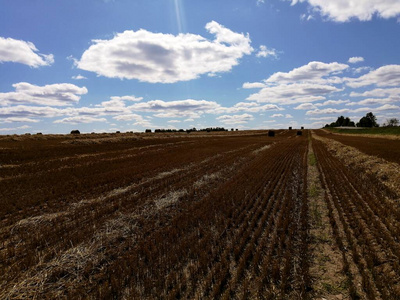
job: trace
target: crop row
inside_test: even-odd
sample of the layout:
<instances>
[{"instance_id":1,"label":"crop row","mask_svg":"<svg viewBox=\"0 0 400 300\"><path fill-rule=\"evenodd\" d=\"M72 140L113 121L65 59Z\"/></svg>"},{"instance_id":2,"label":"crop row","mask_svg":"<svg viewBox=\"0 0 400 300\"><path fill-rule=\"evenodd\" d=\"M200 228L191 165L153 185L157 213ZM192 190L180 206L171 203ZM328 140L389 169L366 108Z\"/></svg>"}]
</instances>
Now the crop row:
<instances>
[{"instance_id":1,"label":"crop row","mask_svg":"<svg viewBox=\"0 0 400 300\"><path fill-rule=\"evenodd\" d=\"M18 211L9 214L3 223L8 224L2 232L1 273L2 296L14 297L25 296L112 298L116 297L139 298L196 298L269 297L289 295L299 298L307 294L310 286L308 244L308 207L306 199L306 163L307 141L305 137L289 138L284 134L273 140L274 145L265 147L273 142L262 135L221 140L205 139L170 147L155 154L135 153L127 147L118 158L104 154L86 156L94 160L87 169L82 160L69 155L69 163L76 163L79 174L94 174L85 184L94 189L100 179L89 169L116 168L121 178L111 176L102 193L95 192L91 198L71 200L58 208L54 205L45 209L45 214L35 214L36 210L27 207L25 211L31 217L23 219ZM49 163L48 170L56 170L62 161L53 157L54 169ZM85 195L79 188L72 193L74 197ZM64 185L56 185L60 190ZM37 206L44 204L38 200ZM54 203L60 200L55 196Z\"/></svg>"},{"instance_id":2,"label":"crop row","mask_svg":"<svg viewBox=\"0 0 400 300\"><path fill-rule=\"evenodd\" d=\"M354 170L345 167L343 163L329 152L323 142L317 140L313 140L314 147L323 184L327 192L325 197L330 213L329 217L336 241L343 254L344 270L352 281L354 276L362 276L362 291L368 299L382 298L387 299L398 299L400 295L400 246L398 238L400 234L400 209L391 198L392 194L382 187L376 178L356 174ZM359 268L357 273L351 272L349 266L352 262ZM351 286L351 294L355 297L357 293L356 288Z\"/></svg>"}]
</instances>

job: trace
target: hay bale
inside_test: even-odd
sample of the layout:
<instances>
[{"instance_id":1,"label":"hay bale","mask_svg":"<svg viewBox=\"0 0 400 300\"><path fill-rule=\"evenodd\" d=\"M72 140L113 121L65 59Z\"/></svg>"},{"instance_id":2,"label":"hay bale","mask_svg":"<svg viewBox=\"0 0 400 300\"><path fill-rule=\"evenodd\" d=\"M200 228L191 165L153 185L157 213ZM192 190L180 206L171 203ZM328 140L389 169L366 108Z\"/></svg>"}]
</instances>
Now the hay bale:
<instances>
[{"instance_id":1,"label":"hay bale","mask_svg":"<svg viewBox=\"0 0 400 300\"><path fill-rule=\"evenodd\" d=\"M151 133L153 131L151 129L147 129L146 128L145 133Z\"/></svg>"},{"instance_id":2,"label":"hay bale","mask_svg":"<svg viewBox=\"0 0 400 300\"><path fill-rule=\"evenodd\" d=\"M302 135L302 131L297 131L297 135L300 136Z\"/></svg>"},{"instance_id":3,"label":"hay bale","mask_svg":"<svg viewBox=\"0 0 400 300\"><path fill-rule=\"evenodd\" d=\"M289 130L292 130L292 127L289 127Z\"/></svg>"},{"instance_id":4,"label":"hay bale","mask_svg":"<svg viewBox=\"0 0 400 300\"><path fill-rule=\"evenodd\" d=\"M275 131L270 130L268 133L269 138L270 137L274 137L275 135Z\"/></svg>"},{"instance_id":5,"label":"hay bale","mask_svg":"<svg viewBox=\"0 0 400 300\"><path fill-rule=\"evenodd\" d=\"M78 130L73 130L69 133L72 134L80 134L80 131Z\"/></svg>"}]
</instances>

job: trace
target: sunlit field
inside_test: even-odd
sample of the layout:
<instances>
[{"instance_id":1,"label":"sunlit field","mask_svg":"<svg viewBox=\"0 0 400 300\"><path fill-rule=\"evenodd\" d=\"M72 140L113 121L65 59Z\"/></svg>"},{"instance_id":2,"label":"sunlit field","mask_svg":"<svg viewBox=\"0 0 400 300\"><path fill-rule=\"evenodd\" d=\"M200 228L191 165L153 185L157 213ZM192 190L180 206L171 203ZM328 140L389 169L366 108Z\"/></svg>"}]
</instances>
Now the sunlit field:
<instances>
[{"instance_id":1,"label":"sunlit field","mask_svg":"<svg viewBox=\"0 0 400 300\"><path fill-rule=\"evenodd\" d=\"M102 299L285 299L326 298L397 299L400 295L400 257L399 158L389 148L383 149L371 143L377 140L360 136L350 144L343 136L320 130L276 130L273 138L265 131L206 132L178 133L1 136L0 144L0 299L36 298ZM386 139L384 144L395 148L399 146L399 140Z\"/></svg>"}]
</instances>

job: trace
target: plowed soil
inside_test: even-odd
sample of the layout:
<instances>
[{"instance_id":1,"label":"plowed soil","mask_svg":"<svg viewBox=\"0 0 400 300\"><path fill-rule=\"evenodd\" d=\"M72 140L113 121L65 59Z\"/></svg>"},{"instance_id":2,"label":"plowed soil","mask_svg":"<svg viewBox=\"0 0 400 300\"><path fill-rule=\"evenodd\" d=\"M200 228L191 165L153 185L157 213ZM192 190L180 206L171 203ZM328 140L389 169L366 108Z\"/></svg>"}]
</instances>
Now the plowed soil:
<instances>
[{"instance_id":1,"label":"plowed soil","mask_svg":"<svg viewBox=\"0 0 400 300\"><path fill-rule=\"evenodd\" d=\"M176 134L143 134L0 137L0 299L7 299L225 299L347 299L359 297L369 299L395 299L399 298L400 210L396 200L399 196L396 190L371 173L363 172L353 164L346 164L328 144L329 139L313 138L308 130L298 137L295 131L276 131L275 137L269 137L266 131Z\"/></svg>"}]
</instances>

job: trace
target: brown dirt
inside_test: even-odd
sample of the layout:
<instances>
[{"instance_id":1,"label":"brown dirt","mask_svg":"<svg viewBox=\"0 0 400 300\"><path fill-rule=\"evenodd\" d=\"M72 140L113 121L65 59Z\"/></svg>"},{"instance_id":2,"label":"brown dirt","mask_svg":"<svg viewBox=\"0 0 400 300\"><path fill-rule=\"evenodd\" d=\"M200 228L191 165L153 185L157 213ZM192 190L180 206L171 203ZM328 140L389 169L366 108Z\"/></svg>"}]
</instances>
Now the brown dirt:
<instances>
[{"instance_id":1,"label":"brown dirt","mask_svg":"<svg viewBox=\"0 0 400 300\"><path fill-rule=\"evenodd\" d=\"M308 196L310 208L310 214L309 212L311 226L310 230L311 238L311 249L312 261L310 269L310 274L313 278L313 283L314 297L318 299L350 299L347 283L347 278L343 271L343 265L341 253L336 244L333 235L332 230L329 224L328 209L324 199L325 190L322 186L319 177L320 175L317 167L311 141L309 148L308 179Z\"/></svg>"},{"instance_id":2,"label":"brown dirt","mask_svg":"<svg viewBox=\"0 0 400 300\"><path fill-rule=\"evenodd\" d=\"M375 156L368 155L353 147L345 145L337 141L317 135L313 130L313 137L325 143L331 153L342 161L345 166L352 167L366 173L379 179L381 183L393 191L400 197L400 165Z\"/></svg>"}]
</instances>

